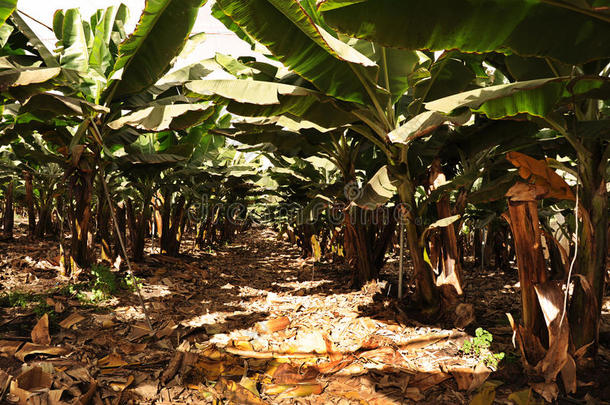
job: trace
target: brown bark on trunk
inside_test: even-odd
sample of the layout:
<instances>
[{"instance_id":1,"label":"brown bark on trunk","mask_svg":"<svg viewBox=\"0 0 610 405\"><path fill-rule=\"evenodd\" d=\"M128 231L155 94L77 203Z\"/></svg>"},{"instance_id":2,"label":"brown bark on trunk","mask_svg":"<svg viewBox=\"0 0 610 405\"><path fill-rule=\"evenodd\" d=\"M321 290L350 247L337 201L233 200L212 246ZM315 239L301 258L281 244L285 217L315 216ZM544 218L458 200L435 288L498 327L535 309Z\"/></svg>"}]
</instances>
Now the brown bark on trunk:
<instances>
[{"instance_id":1,"label":"brown bark on trunk","mask_svg":"<svg viewBox=\"0 0 610 405\"><path fill-rule=\"evenodd\" d=\"M3 238L8 239L12 239L13 235L14 219L14 210L13 206L14 194L14 182L11 180L7 187L7 190L5 196L4 212L3 221Z\"/></svg>"},{"instance_id":2,"label":"brown bark on trunk","mask_svg":"<svg viewBox=\"0 0 610 405\"><path fill-rule=\"evenodd\" d=\"M27 171L23 172L25 182L26 196L25 194L26 205L28 217L28 234L31 238L35 235L36 225L36 212L34 206L34 201L32 179L32 174Z\"/></svg>"},{"instance_id":3,"label":"brown bark on trunk","mask_svg":"<svg viewBox=\"0 0 610 405\"><path fill-rule=\"evenodd\" d=\"M535 336L542 337L546 336L543 316L534 287L537 284L546 282L548 278L542 247L541 232L537 210L536 191L533 187L523 183L517 183L508 191L509 223L514 239L522 301L522 312L523 322L526 330Z\"/></svg>"},{"instance_id":4,"label":"brown bark on trunk","mask_svg":"<svg viewBox=\"0 0 610 405\"><path fill-rule=\"evenodd\" d=\"M440 229L440 237L435 245L436 260L438 277L436 281L437 285L447 285L453 288L458 295L462 295L463 291L462 284L463 277L457 240L454 223ZM442 171L440 160L438 158L433 161L429 178L430 190L432 191L436 189L446 182L446 178ZM452 216L450 204L448 196L444 196L436 203L437 215L439 219Z\"/></svg>"},{"instance_id":5,"label":"brown bark on trunk","mask_svg":"<svg viewBox=\"0 0 610 405\"><path fill-rule=\"evenodd\" d=\"M171 205L171 198L167 198L172 196L166 196L163 209L162 222L161 247L161 252L171 256L178 256L181 239L181 234L184 224L183 220L185 207L186 202L184 196L179 196L173 207Z\"/></svg>"},{"instance_id":6,"label":"brown bark on trunk","mask_svg":"<svg viewBox=\"0 0 610 405\"><path fill-rule=\"evenodd\" d=\"M149 220L150 220L151 209L149 203L146 203L151 200L145 196L143 200L142 214L136 218L133 205L128 199L128 209L127 213L130 225L130 233L132 244L132 255L134 262L142 261L144 257L145 239Z\"/></svg>"},{"instance_id":7,"label":"brown bark on trunk","mask_svg":"<svg viewBox=\"0 0 610 405\"><path fill-rule=\"evenodd\" d=\"M73 222L73 231L71 249L71 255L74 260L80 267L87 268L91 265L90 246L89 240L90 238L91 203L93 188L93 183L94 173L91 171L80 171L79 169L77 176L73 181L72 189L73 197L76 202L74 207Z\"/></svg>"}]
</instances>

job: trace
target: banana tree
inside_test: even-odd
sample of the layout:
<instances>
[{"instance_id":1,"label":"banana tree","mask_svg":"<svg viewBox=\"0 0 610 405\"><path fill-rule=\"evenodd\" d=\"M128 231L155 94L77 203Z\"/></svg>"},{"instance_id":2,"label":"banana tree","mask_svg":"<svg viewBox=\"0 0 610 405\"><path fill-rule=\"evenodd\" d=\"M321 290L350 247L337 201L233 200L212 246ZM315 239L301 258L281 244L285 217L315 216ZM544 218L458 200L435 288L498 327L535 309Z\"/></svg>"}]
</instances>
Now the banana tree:
<instances>
[{"instance_id":1,"label":"banana tree","mask_svg":"<svg viewBox=\"0 0 610 405\"><path fill-rule=\"evenodd\" d=\"M517 1L510 4L481 2L480 12L471 13L465 2L426 2L415 0L402 2L358 0L354 1L326 0L319 7L327 23L350 36L408 49L458 49L469 52L499 52L487 60L506 76L509 82L480 90L475 90L425 104L426 109L433 113L448 113L466 110L483 114L493 119L526 118L538 123L541 128L550 128L567 140L577 158L576 172L580 205L579 214L582 221L578 237L579 251L574 271L586 282L576 282L570 313L571 336L576 349L591 344L590 351L595 352L606 264L608 214L607 177L610 154L608 117L610 44L605 40L610 34L610 15L606 8L596 6L595 2L537 2Z\"/></svg>"}]
</instances>

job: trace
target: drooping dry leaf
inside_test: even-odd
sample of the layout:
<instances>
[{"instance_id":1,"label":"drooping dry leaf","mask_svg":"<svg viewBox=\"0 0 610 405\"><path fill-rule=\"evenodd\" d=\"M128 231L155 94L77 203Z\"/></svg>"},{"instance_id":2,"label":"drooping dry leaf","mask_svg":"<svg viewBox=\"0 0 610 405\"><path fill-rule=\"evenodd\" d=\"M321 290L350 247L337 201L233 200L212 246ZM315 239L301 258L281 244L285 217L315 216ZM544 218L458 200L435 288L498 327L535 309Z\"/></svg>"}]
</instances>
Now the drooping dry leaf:
<instances>
[{"instance_id":1,"label":"drooping dry leaf","mask_svg":"<svg viewBox=\"0 0 610 405\"><path fill-rule=\"evenodd\" d=\"M34 327L31 332L31 338L33 343L43 345L48 345L52 342L49 333L49 320L48 315L46 312L38 321Z\"/></svg>"},{"instance_id":2,"label":"drooping dry leaf","mask_svg":"<svg viewBox=\"0 0 610 405\"><path fill-rule=\"evenodd\" d=\"M564 179L548 166L545 160L538 160L519 152L512 151L507 153L506 158L515 166L519 168L519 173L522 178L531 181L535 184L545 188L546 191L544 196L548 198L566 199L573 200L575 199L574 195L569 186Z\"/></svg>"},{"instance_id":3,"label":"drooping dry leaf","mask_svg":"<svg viewBox=\"0 0 610 405\"><path fill-rule=\"evenodd\" d=\"M567 393L576 393L577 389L577 385L576 364L574 358L571 356L569 354L567 360L564 366L561 370L560 373L565 389Z\"/></svg>"},{"instance_id":4,"label":"drooping dry leaf","mask_svg":"<svg viewBox=\"0 0 610 405\"><path fill-rule=\"evenodd\" d=\"M70 353L70 350L62 347L55 346L39 345L28 342L16 352L14 356L20 360L24 362L26 357L33 354L42 354L54 356L61 356Z\"/></svg>"},{"instance_id":5,"label":"drooping dry leaf","mask_svg":"<svg viewBox=\"0 0 610 405\"><path fill-rule=\"evenodd\" d=\"M77 312L75 312L69 315L69 316L59 323L59 327L60 326L67 329L80 322L86 318Z\"/></svg>"},{"instance_id":6,"label":"drooping dry leaf","mask_svg":"<svg viewBox=\"0 0 610 405\"><path fill-rule=\"evenodd\" d=\"M554 281L538 284L534 286L544 317L547 326L549 337L549 348L543 359L536 365L536 369L545 379L546 384L554 381L568 360L569 338L569 329L567 317L562 319L563 304L565 297L560 282Z\"/></svg>"}]
</instances>

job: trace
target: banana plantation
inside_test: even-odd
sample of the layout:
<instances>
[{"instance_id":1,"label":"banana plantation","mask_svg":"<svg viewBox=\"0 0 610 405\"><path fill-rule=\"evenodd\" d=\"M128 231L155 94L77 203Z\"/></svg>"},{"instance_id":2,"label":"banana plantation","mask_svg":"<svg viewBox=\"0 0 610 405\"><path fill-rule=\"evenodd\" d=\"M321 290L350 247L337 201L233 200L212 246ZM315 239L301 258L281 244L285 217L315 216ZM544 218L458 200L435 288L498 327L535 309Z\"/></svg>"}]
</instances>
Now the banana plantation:
<instances>
[{"instance_id":1,"label":"banana plantation","mask_svg":"<svg viewBox=\"0 0 610 405\"><path fill-rule=\"evenodd\" d=\"M161 0L106 2L101 9L70 8L69 1L44 2L45 13L32 14L43 2L2 0L0 10L0 404L475 404L610 404L610 203L610 4L605 0ZM197 28L202 18L220 31Z\"/></svg>"}]
</instances>

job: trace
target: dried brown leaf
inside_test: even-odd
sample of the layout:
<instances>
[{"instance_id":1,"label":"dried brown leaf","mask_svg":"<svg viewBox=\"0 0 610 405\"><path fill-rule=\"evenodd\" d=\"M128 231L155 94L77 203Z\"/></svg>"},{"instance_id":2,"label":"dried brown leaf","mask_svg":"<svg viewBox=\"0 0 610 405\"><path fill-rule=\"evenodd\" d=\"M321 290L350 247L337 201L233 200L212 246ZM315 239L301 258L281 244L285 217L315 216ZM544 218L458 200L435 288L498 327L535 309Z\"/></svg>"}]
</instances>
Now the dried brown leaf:
<instances>
[{"instance_id":1,"label":"dried brown leaf","mask_svg":"<svg viewBox=\"0 0 610 405\"><path fill-rule=\"evenodd\" d=\"M116 368L124 366L128 364L120 355L115 353L112 353L98 360L97 365L101 368Z\"/></svg>"},{"instance_id":2,"label":"dried brown leaf","mask_svg":"<svg viewBox=\"0 0 610 405\"><path fill-rule=\"evenodd\" d=\"M302 370L287 363L282 363L277 368L273 374L273 383L283 385L290 384L313 383L320 372L314 367L307 367Z\"/></svg>"},{"instance_id":3,"label":"dried brown leaf","mask_svg":"<svg viewBox=\"0 0 610 405\"><path fill-rule=\"evenodd\" d=\"M39 345L32 343L28 342L16 352L14 356L20 360L24 362L26 357L33 354L42 354L54 356L61 356L70 353L70 350L62 347L55 346Z\"/></svg>"},{"instance_id":4,"label":"dried brown leaf","mask_svg":"<svg viewBox=\"0 0 610 405\"><path fill-rule=\"evenodd\" d=\"M435 386L448 379L452 377L450 374L439 371L432 371L428 372L422 372L417 374L412 378L410 382L410 386L418 388L423 392L432 387Z\"/></svg>"},{"instance_id":5,"label":"dried brown leaf","mask_svg":"<svg viewBox=\"0 0 610 405\"><path fill-rule=\"evenodd\" d=\"M31 332L31 338L33 343L43 345L48 345L52 342L49 333L49 320L48 315L46 312L38 321L34 327Z\"/></svg>"},{"instance_id":6,"label":"dried brown leaf","mask_svg":"<svg viewBox=\"0 0 610 405\"><path fill-rule=\"evenodd\" d=\"M59 323L59 327L60 326L67 329L80 322L86 318L80 314L81 313L75 312L69 315L69 316Z\"/></svg>"}]
</instances>

